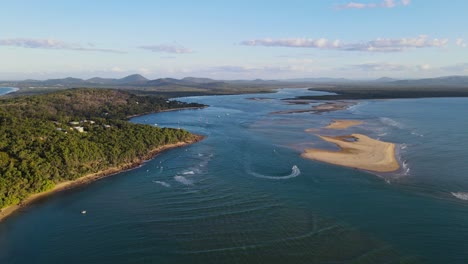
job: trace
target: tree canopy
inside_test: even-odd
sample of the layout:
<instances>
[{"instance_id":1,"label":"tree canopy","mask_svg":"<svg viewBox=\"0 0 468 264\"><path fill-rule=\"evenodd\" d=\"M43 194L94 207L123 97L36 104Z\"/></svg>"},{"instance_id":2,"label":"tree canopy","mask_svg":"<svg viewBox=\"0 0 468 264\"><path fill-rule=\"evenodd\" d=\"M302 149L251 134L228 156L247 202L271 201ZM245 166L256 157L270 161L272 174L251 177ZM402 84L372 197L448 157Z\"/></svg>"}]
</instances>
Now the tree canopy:
<instances>
[{"instance_id":1,"label":"tree canopy","mask_svg":"<svg viewBox=\"0 0 468 264\"><path fill-rule=\"evenodd\" d=\"M52 189L58 183L76 179L87 174L133 162L143 158L152 150L164 145L193 139L194 135L182 129L160 128L147 125L131 123L125 120L129 116L176 108L202 106L197 104L188 104L156 97L144 97L117 90L89 89L72 89L44 95L0 100L0 208L18 203L32 194Z\"/></svg>"}]
</instances>

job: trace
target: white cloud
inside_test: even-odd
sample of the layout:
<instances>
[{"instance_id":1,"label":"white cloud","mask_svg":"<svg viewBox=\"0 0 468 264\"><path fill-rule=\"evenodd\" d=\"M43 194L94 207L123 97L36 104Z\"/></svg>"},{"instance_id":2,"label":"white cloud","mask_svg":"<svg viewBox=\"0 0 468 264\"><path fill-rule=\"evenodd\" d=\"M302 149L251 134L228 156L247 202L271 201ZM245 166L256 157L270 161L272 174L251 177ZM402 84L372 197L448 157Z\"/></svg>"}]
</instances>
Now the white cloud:
<instances>
[{"instance_id":1,"label":"white cloud","mask_svg":"<svg viewBox=\"0 0 468 264\"><path fill-rule=\"evenodd\" d=\"M421 64L423 65L418 65L417 68L418 70L423 71L431 70L432 69L431 65L427 64Z\"/></svg>"},{"instance_id":2,"label":"white cloud","mask_svg":"<svg viewBox=\"0 0 468 264\"><path fill-rule=\"evenodd\" d=\"M401 1L404 6L406 6L410 5L411 1L412 0L403 0Z\"/></svg>"},{"instance_id":3,"label":"white cloud","mask_svg":"<svg viewBox=\"0 0 468 264\"><path fill-rule=\"evenodd\" d=\"M78 44L68 43L62 41L51 39L40 39L18 38L12 39L0 39L0 46L8 46L28 48L37 49L44 49L63 50L86 51L104 52L113 53L127 53L119 50L110 49L94 48L94 45L83 46Z\"/></svg>"},{"instance_id":4,"label":"white cloud","mask_svg":"<svg viewBox=\"0 0 468 264\"><path fill-rule=\"evenodd\" d=\"M269 38L265 39L261 39L242 41L241 44L248 46L257 46L280 47L290 47L313 48L321 48L319 49L329 48L327 49L337 48L339 44L339 41L330 41L324 38L314 39L297 38L289 39L272 39Z\"/></svg>"},{"instance_id":5,"label":"white cloud","mask_svg":"<svg viewBox=\"0 0 468 264\"><path fill-rule=\"evenodd\" d=\"M424 35L420 35L420 36L413 38L388 39L380 38L366 42L352 43L343 43L338 40L331 41L324 38L316 39L294 38L296 39L259 39L243 41L241 43L242 45L251 46L282 47L305 48L330 49L331 50L357 51L374 52L399 52L416 48L445 47L448 43L448 39L430 39Z\"/></svg>"},{"instance_id":6,"label":"white cloud","mask_svg":"<svg viewBox=\"0 0 468 264\"><path fill-rule=\"evenodd\" d=\"M456 42L455 42L457 46L465 48L466 46L467 48L467 45L465 41L461 38L456 39Z\"/></svg>"},{"instance_id":7,"label":"white cloud","mask_svg":"<svg viewBox=\"0 0 468 264\"><path fill-rule=\"evenodd\" d=\"M152 72L151 70L147 68L142 67L138 69L138 72L144 75L147 75L152 73Z\"/></svg>"},{"instance_id":8,"label":"white cloud","mask_svg":"<svg viewBox=\"0 0 468 264\"><path fill-rule=\"evenodd\" d=\"M178 54L184 54L193 53L193 50L184 47L179 45L175 45L164 44L160 45L154 45L140 46L139 48L147 50L154 52L160 52Z\"/></svg>"},{"instance_id":9,"label":"white cloud","mask_svg":"<svg viewBox=\"0 0 468 264\"><path fill-rule=\"evenodd\" d=\"M443 67L441 69L445 71L450 73L451 74L467 74L468 72L468 63L461 63L457 64Z\"/></svg>"},{"instance_id":10,"label":"white cloud","mask_svg":"<svg viewBox=\"0 0 468 264\"><path fill-rule=\"evenodd\" d=\"M359 64L351 65L343 69L355 69L365 71L403 71L408 70L408 67L404 65L400 64L384 63L361 63L363 64Z\"/></svg>"},{"instance_id":11,"label":"white cloud","mask_svg":"<svg viewBox=\"0 0 468 264\"><path fill-rule=\"evenodd\" d=\"M403 6L407 6L411 4L411 0L401 0L400 2L393 0L383 0L379 3L369 3L351 2L337 6L338 9L356 9L377 8L393 8L399 5Z\"/></svg>"},{"instance_id":12,"label":"white cloud","mask_svg":"<svg viewBox=\"0 0 468 264\"><path fill-rule=\"evenodd\" d=\"M119 67L115 66L111 68L111 72L124 72L125 70Z\"/></svg>"}]
</instances>

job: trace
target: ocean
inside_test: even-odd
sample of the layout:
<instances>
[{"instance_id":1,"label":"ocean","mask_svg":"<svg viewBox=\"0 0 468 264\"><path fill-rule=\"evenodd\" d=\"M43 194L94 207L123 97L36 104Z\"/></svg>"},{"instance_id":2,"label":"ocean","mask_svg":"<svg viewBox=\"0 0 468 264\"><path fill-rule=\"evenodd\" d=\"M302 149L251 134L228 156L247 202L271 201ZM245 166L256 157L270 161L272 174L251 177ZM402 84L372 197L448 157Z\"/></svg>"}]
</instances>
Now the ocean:
<instances>
[{"instance_id":1,"label":"ocean","mask_svg":"<svg viewBox=\"0 0 468 264\"><path fill-rule=\"evenodd\" d=\"M279 111L310 109L311 105L292 104L280 99L303 95L327 94L303 89L280 89L277 93L246 95L185 97L178 100L208 104L209 108L152 114L133 118L132 122L186 129L194 133L206 135L206 139L193 145L165 152L138 168L42 199L0 222L0 263L289 263L468 263L468 175L466 164L468 153L468 98L439 98L376 100L362 100L345 110L323 113L304 113L274 114ZM351 133L361 133L380 140L396 143L402 169L395 173L377 174L300 158L301 151L309 147L336 149L333 145L322 141L316 135L343 135ZM321 129L335 119L361 120L365 123L340 132ZM304 132L313 127L315 132Z\"/></svg>"},{"instance_id":2,"label":"ocean","mask_svg":"<svg viewBox=\"0 0 468 264\"><path fill-rule=\"evenodd\" d=\"M18 88L6 87L0 87L0 96L4 95L8 93L10 93L14 91L18 90Z\"/></svg>"}]
</instances>

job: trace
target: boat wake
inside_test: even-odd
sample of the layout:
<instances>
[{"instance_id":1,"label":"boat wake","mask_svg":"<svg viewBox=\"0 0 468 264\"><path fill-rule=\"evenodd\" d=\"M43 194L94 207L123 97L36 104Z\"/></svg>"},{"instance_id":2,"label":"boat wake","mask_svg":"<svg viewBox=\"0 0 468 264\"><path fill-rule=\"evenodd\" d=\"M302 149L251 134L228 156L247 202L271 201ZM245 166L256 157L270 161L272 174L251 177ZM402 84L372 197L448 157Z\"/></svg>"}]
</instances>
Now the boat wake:
<instances>
[{"instance_id":1,"label":"boat wake","mask_svg":"<svg viewBox=\"0 0 468 264\"><path fill-rule=\"evenodd\" d=\"M468 201L468 192L451 192L452 195L457 198L461 200Z\"/></svg>"},{"instance_id":2,"label":"boat wake","mask_svg":"<svg viewBox=\"0 0 468 264\"><path fill-rule=\"evenodd\" d=\"M300 169L295 165L294 166L293 164L291 173L289 175L281 176L273 176L260 174L253 172L249 170L249 174L255 177L260 178L275 180L284 180L294 178L300 175L301 173Z\"/></svg>"}]
</instances>

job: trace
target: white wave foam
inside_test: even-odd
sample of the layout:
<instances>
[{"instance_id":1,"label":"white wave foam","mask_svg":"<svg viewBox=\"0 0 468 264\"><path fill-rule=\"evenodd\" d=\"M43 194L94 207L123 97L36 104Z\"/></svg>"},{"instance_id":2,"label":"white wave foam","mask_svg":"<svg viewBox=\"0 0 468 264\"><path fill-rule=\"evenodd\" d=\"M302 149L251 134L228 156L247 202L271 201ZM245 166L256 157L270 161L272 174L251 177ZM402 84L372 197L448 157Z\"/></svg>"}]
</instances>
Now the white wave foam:
<instances>
[{"instance_id":1,"label":"white wave foam","mask_svg":"<svg viewBox=\"0 0 468 264\"><path fill-rule=\"evenodd\" d=\"M457 198L461 200L463 200L468 201L468 192L451 192L452 195Z\"/></svg>"},{"instance_id":2,"label":"white wave foam","mask_svg":"<svg viewBox=\"0 0 468 264\"><path fill-rule=\"evenodd\" d=\"M404 144L400 144L400 148L403 150L407 148L407 144L403 143Z\"/></svg>"},{"instance_id":3,"label":"white wave foam","mask_svg":"<svg viewBox=\"0 0 468 264\"><path fill-rule=\"evenodd\" d=\"M414 131L412 131L411 134L416 136L423 137L424 137L424 135L416 132Z\"/></svg>"},{"instance_id":4,"label":"white wave foam","mask_svg":"<svg viewBox=\"0 0 468 264\"><path fill-rule=\"evenodd\" d=\"M165 187L169 187L168 188L172 186L170 184L163 181L153 181L153 183L159 184Z\"/></svg>"},{"instance_id":5,"label":"white wave foam","mask_svg":"<svg viewBox=\"0 0 468 264\"><path fill-rule=\"evenodd\" d=\"M189 179L188 179L183 176L176 175L175 177L174 175L174 178L176 181L185 185L192 185L193 183L193 181Z\"/></svg>"},{"instance_id":6,"label":"white wave foam","mask_svg":"<svg viewBox=\"0 0 468 264\"><path fill-rule=\"evenodd\" d=\"M406 160L402 162L402 174L406 176L407 175L409 175L410 169Z\"/></svg>"},{"instance_id":7,"label":"white wave foam","mask_svg":"<svg viewBox=\"0 0 468 264\"><path fill-rule=\"evenodd\" d=\"M381 117L380 120L382 123L388 126L396 127L397 128L402 129L404 128L403 124L402 124L395 120L390 118L385 117Z\"/></svg>"},{"instance_id":8,"label":"white wave foam","mask_svg":"<svg viewBox=\"0 0 468 264\"><path fill-rule=\"evenodd\" d=\"M295 165L293 165L292 168L292 170L290 174L285 176L276 176L264 175L249 171L251 172L248 173L256 177L260 178L276 180L283 180L287 179L294 178L300 175L301 173L300 169Z\"/></svg>"}]
</instances>

